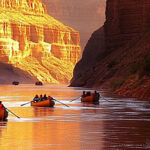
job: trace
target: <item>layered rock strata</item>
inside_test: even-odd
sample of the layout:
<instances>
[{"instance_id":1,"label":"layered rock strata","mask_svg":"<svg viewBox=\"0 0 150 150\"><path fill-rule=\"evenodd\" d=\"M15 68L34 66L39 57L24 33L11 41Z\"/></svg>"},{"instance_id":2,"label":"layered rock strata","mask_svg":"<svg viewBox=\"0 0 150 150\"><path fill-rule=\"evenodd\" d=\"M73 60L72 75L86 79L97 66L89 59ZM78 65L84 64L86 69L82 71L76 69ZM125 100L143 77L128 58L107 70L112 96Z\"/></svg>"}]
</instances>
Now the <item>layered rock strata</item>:
<instances>
[{"instance_id":1,"label":"layered rock strata","mask_svg":"<svg viewBox=\"0 0 150 150\"><path fill-rule=\"evenodd\" d=\"M80 40L79 33L73 29L63 24L47 14L47 11L45 6L41 0L2 0L0 3L0 10L1 8L0 15L0 61L3 62L12 64L15 66L20 67L25 71L29 72L32 76L34 72L34 77L36 77L40 80L50 83L49 81L53 81L59 83L59 77L55 78L54 76L58 76L57 73L50 79L51 77L47 75L45 79L41 74L42 70L35 72L27 65L28 63L33 64L35 59L36 59L37 66L45 66L42 60L44 59L48 61L55 57L54 62L56 59L59 64L65 68L64 73L68 74L68 70L71 75L74 66L78 60L80 56ZM51 68L46 68L47 71L43 73L51 72ZM67 69L66 67L66 63L71 64ZM70 81L71 76L68 77L67 81ZM57 69L59 75L60 70ZM56 62L56 67L58 66ZM63 79L66 80L66 77Z\"/></svg>"},{"instance_id":2,"label":"layered rock strata","mask_svg":"<svg viewBox=\"0 0 150 150\"><path fill-rule=\"evenodd\" d=\"M107 0L106 14L105 31L107 47L107 50L111 51L126 45L128 42L129 41L135 38L137 39L138 38L149 28L150 24L149 17L150 19L150 11L149 13L150 7L150 2L143 0L131 0L133 1L127 0Z\"/></svg>"},{"instance_id":3,"label":"layered rock strata","mask_svg":"<svg viewBox=\"0 0 150 150\"><path fill-rule=\"evenodd\" d=\"M104 34L102 30L96 31L92 36L88 43L84 52L82 58L75 68L74 72L74 76L71 83L72 87L73 86L100 87L111 88L117 91L120 95L138 97L140 92L141 97L149 98L149 94L147 94L150 88L149 84L150 74L149 70L150 66L149 58L150 54L150 43L149 45L150 37L150 29L149 31L150 23L150 2L143 0L107 0L106 15L106 20L104 24ZM90 57L92 63L87 66L84 62L89 59ZM144 91L141 94L140 89L145 87ZM91 57L90 53L93 53L94 57ZM95 38L95 34L100 38ZM100 40L101 35L105 35ZM94 45L92 49L90 45ZM90 40L94 38L96 40Z\"/></svg>"}]
</instances>

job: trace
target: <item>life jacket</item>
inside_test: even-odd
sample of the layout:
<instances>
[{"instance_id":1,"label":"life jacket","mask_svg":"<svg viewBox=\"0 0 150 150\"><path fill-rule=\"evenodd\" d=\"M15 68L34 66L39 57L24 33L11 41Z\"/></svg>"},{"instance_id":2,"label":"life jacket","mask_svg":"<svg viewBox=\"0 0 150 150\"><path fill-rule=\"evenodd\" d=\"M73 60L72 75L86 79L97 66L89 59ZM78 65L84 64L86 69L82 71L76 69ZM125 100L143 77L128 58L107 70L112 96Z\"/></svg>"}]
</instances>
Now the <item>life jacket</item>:
<instances>
[{"instance_id":1,"label":"life jacket","mask_svg":"<svg viewBox=\"0 0 150 150\"><path fill-rule=\"evenodd\" d=\"M82 98L86 97L86 94L82 94Z\"/></svg>"},{"instance_id":2,"label":"life jacket","mask_svg":"<svg viewBox=\"0 0 150 150\"><path fill-rule=\"evenodd\" d=\"M53 99L53 98L51 96L46 99L51 100Z\"/></svg>"},{"instance_id":3,"label":"life jacket","mask_svg":"<svg viewBox=\"0 0 150 150\"><path fill-rule=\"evenodd\" d=\"M3 109L3 105L1 103L0 106L0 110Z\"/></svg>"},{"instance_id":4,"label":"life jacket","mask_svg":"<svg viewBox=\"0 0 150 150\"><path fill-rule=\"evenodd\" d=\"M95 99L96 95L95 92L94 94L93 92L92 95Z\"/></svg>"}]
</instances>

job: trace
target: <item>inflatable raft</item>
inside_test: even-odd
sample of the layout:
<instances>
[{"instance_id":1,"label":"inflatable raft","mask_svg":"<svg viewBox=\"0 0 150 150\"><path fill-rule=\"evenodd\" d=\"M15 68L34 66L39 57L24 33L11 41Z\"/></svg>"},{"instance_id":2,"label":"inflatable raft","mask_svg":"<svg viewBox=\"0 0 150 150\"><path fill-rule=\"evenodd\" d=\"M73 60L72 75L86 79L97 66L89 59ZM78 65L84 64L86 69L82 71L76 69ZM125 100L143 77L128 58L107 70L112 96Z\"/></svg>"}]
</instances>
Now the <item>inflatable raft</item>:
<instances>
[{"instance_id":1,"label":"inflatable raft","mask_svg":"<svg viewBox=\"0 0 150 150\"><path fill-rule=\"evenodd\" d=\"M33 101L31 102L31 106L42 107L54 107L55 103L53 100L42 100L44 101L39 101L37 102Z\"/></svg>"},{"instance_id":2,"label":"inflatable raft","mask_svg":"<svg viewBox=\"0 0 150 150\"><path fill-rule=\"evenodd\" d=\"M8 111L7 113L6 109L2 108L4 109L0 109L0 121L5 121L6 120L8 116Z\"/></svg>"}]
</instances>

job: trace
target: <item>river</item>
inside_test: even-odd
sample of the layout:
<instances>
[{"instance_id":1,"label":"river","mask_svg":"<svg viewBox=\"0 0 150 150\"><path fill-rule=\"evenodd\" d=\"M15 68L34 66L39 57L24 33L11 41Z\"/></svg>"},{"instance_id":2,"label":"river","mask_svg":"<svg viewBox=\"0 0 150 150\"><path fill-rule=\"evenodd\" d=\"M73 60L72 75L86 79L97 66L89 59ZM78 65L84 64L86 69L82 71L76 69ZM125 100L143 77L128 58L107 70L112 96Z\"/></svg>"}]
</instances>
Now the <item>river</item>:
<instances>
[{"instance_id":1,"label":"river","mask_svg":"<svg viewBox=\"0 0 150 150\"><path fill-rule=\"evenodd\" d=\"M78 99L70 103L70 101L80 96L83 90L89 90L91 89L73 88L64 86L48 85L41 86L29 85L20 85L17 86L7 85L0 86L0 99L6 107L20 117L20 119L9 113L8 121L4 122L0 122L0 150L106 150L139 150L150 149L150 102L143 100L136 100L132 98L118 98L114 96L105 96L108 94L103 91L98 91L101 93L102 97L99 104L84 104ZM56 99L68 105L68 107L57 102L56 103L54 108L48 108L32 107L28 104L20 107L20 105L32 100L35 94L45 94L50 95Z\"/></svg>"}]
</instances>

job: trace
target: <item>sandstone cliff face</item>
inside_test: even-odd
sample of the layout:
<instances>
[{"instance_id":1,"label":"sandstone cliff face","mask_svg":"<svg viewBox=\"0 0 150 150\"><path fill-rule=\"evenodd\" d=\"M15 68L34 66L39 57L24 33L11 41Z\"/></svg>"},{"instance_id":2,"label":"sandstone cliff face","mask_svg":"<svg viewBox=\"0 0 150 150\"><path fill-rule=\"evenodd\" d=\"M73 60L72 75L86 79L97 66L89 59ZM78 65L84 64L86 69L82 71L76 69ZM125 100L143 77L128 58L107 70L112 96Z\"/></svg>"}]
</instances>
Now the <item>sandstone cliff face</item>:
<instances>
[{"instance_id":1,"label":"sandstone cliff face","mask_svg":"<svg viewBox=\"0 0 150 150\"><path fill-rule=\"evenodd\" d=\"M54 61L57 60L62 67L63 65L64 70L64 74L63 76L65 81L69 81L71 77L72 71L74 66L78 60L80 55L80 40L79 33L73 29L63 24L47 14L47 11L45 6L41 0L2 0L0 3L1 12L0 13L0 61L3 62L12 64L22 69L35 77L40 80L49 83L59 83L59 77L60 71L58 68L57 70L58 72L55 71L56 74L52 76L50 73L52 68L46 68L45 71L43 69L35 71L31 70L34 68L28 66L28 64L34 64L36 61L36 66L42 66L44 69L45 63L48 64L52 57ZM69 73L69 77L66 79L65 75ZM66 64L70 64L68 68L67 69ZM49 62L41 61L44 59ZM56 69L57 67L57 63L56 64ZM57 75L57 79L55 78Z\"/></svg>"},{"instance_id":2,"label":"sandstone cliff face","mask_svg":"<svg viewBox=\"0 0 150 150\"><path fill-rule=\"evenodd\" d=\"M12 8L16 10L21 10L26 12L37 13L41 13L39 14L47 12L45 5L44 6L41 0L36 1L38 0L1 0L0 5L1 8Z\"/></svg>"},{"instance_id":3,"label":"sandstone cliff face","mask_svg":"<svg viewBox=\"0 0 150 150\"><path fill-rule=\"evenodd\" d=\"M86 52L92 48L89 45L95 44L93 45L105 45L103 54L101 48L95 49L94 47L91 51L99 53L99 57L95 56L97 58L94 63L90 64L87 70L85 63L78 63L77 67L75 67L74 74L71 85L74 86L99 87L112 88L120 95L130 97L128 96L139 97L139 95L145 98L149 98L149 94L147 94L150 88L149 84L150 74L150 63L149 59L150 51L149 52L150 46L149 42L150 40L150 29L149 31L150 23L150 12L149 14L150 6L150 2L143 0L107 0L106 15L106 21L104 25L104 40L99 41L95 39L94 41L91 40L90 39L80 62L90 59L90 55L85 55ZM145 88L142 92L138 92L142 89L140 88ZM96 34L92 34L92 38L94 38ZM97 34L100 31L96 31Z\"/></svg>"}]
</instances>

